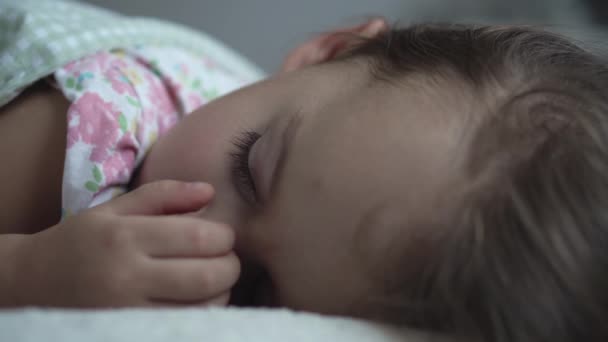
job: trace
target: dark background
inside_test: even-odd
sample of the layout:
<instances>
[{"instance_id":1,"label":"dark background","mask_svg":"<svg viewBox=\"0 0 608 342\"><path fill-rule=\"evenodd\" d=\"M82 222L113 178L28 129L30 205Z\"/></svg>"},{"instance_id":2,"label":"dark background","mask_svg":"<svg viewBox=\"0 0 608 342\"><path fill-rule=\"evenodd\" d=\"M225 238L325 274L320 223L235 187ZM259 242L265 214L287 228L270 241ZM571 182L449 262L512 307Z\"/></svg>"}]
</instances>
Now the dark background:
<instances>
[{"instance_id":1,"label":"dark background","mask_svg":"<svg viewBox=\"0 0 608 342\"><path fill-rule=\"evenodd\" d=\"M159 17L182 23L207 32L225 42L269 72L277 69L286 53L309 36L322 31L358 22L371 15L383 15L393 22L407 23L425 21L451 21L542 24L586 33L591 25L608 24L608 0L151 0L143 1L121 0L83 0L130 15Z\"/></svg>"}]
</instances>

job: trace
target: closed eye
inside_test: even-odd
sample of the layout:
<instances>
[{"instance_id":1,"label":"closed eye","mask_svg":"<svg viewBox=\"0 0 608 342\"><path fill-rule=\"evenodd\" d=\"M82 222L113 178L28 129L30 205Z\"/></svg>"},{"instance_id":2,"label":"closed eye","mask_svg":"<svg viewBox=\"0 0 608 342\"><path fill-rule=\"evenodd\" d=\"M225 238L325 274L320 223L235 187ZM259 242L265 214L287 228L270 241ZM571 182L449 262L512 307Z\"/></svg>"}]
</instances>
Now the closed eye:
<instances>
[{"instance_id":1,"label":"closed eye","mask_svg":"<svg viewBox=\"0 0 608 342\"><path fill-rule=\"evenodd\" d=\"M237 191L246 202L252 205L258 204L258 197L254 179L253 179L249 163L249 156L252 148L255 143L261 136L260 134L254 131L245 131L238 135L233 142L234 148L230 153L231 161L232 159L231 170L231 177L234 185Z\"/></svg>"}]
</instances>

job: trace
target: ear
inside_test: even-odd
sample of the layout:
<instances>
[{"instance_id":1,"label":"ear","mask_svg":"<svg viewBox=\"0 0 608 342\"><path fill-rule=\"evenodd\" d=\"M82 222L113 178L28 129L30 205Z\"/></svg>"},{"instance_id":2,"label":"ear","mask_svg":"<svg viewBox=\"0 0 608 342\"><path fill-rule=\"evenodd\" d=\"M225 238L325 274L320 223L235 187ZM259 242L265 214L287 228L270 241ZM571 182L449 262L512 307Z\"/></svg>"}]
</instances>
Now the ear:
<instances>
[{"instance_id":1,"label":"ear","mask_svg":"<svg viewBox=\"0 0 608 342\"><path fill-rule=\"evenodd\" d=\"M373 38L388 30L388 25L385 19L381 18L373 18L362 24L352 27L337 30L322 34L304 43L293 50L285 60L281 68L281 72L287 72L299 69L309 65L328 61L332 59L349 48L361 38Z\"/></svg>"}]
</instances>

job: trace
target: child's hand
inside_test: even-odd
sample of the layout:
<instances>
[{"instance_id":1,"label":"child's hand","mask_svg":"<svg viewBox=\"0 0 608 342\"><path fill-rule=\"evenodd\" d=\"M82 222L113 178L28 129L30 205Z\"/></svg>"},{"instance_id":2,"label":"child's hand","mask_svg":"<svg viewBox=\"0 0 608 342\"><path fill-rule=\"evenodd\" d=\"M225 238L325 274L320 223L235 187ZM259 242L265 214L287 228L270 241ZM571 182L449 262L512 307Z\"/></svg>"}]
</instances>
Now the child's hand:
<instances>
[{"instance_id":1,"label":"child's hand","mask_svg":"<svg viewBox=\"0 0 608 342\"><path fill-rule=\"evenodd\" d=\"M179 304L226 304L232 287L238 278L240 270L239 262L232 250L234 242L234 233L229 226L189 216L165 216L195 211L210 202L214 190L207 184L196 185L171 181L163 181L147 185L105 204L88 210L25 240L20 248L17 274L16 305L107 307L164 305Z\"/></svg>"}]
</instances>

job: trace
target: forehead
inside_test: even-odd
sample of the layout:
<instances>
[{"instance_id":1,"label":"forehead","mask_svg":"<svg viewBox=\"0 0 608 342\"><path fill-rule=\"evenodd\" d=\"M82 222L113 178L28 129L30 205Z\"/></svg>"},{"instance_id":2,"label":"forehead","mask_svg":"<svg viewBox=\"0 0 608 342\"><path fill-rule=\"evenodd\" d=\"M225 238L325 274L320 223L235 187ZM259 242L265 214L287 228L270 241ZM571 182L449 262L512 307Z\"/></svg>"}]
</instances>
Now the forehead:
<instances>
[{"instance_id":1,"label":"forehead","mask_svg":"<svg viewBox=\"0 0 608 342\"><path fill-rule=\"evenodd\" d=\"M336 98L317 111L303 114L301 128L294 144L293 163L306 163L311 176L316 175L318 180L330 186L355 181L359 187L372 187L377 190L371 194L401 193L405 190L421 189L424 185L439 182L447 172L455 167L461 155L458 150L462 148L464 139L462 126L465 121L466 104L459 100L449 98L454 97L450 89L427 89L425 84L415 86L380 83L354 89L346 95Z\"/></svg>"},{"instance_id":2,"label":"forehead","mask_svg":"<svg viewBox=\"0 0 608 342\"><path fill-rule=\"evenodd\" d=\"M338 237L355 239L354 233L358 227L370 225L370 219L407 222L417 220L424 216L433 214L433 207L436 199L444 195L462 159L460 139L463 116L456 113L466 111L464 105L449 103L450 99L457 90L450 89L431 91L422 82L402 86L382 83L355 87L334 97L313 110L303 111L299 130L294 140L290 155L286 162L284 178L279 186L279 197L284 206L305 207L316 214L308 217L314 219L314 227L324 227L323 234L334 234Z\"/></svg>"}]
</instances>

